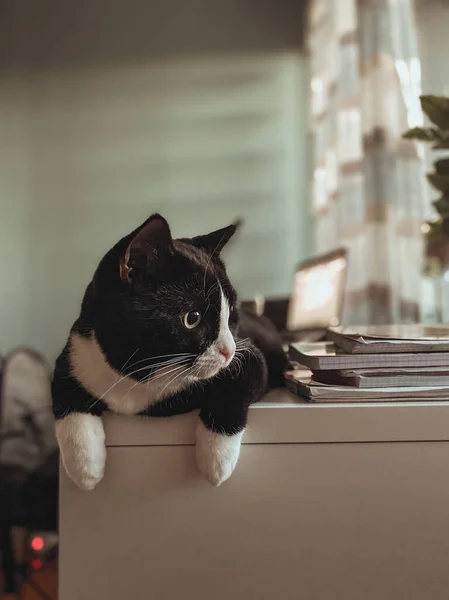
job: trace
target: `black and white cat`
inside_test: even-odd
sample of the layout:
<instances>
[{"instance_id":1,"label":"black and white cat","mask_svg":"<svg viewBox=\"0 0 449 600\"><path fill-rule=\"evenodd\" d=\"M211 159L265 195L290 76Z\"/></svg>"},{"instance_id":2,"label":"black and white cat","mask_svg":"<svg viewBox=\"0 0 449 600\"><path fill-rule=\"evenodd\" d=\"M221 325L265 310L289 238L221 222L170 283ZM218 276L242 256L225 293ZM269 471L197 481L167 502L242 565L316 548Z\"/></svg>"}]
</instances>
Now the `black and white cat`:
<instances>
[{"instance_id":1,"label":"black and white cat","mask_svg":"<svg viewBox=\"0 0 449 600\"><path fill-rule=\"evenodd\" d=\"M92 490L103 477L106 458L105 437L101 416L107 410L128 415L168 416L200 409L196 436L197 462L201 474L214 485L219 485L231 476L237 462L250 404L260 399L267 386L267 367L262 354L248 341L237 338L238 320L235 291L230 283L219 254L237 228L233 225L207 235L186 239L173 240L167 223L160 215L153 215L140 227L117 243L102 259L85 294L80 315L71 330L67 344L56 362L52 390L57 437L65 469L72 480L82 489Z\"/></svg>"}]
</instances>

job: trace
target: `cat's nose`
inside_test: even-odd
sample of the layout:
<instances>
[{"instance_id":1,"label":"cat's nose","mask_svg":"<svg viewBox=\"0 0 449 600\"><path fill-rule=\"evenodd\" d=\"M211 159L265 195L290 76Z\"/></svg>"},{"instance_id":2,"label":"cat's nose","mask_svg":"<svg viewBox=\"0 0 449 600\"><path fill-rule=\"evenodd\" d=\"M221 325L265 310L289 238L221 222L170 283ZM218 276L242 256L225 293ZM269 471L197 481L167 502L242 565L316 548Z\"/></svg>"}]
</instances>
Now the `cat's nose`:
<instances>
[{"instance_id":1,"label":"cat's nose","mask_svg":"<svg viewBox=\"0 0 449 600\"><path fill-rule=\"evenodd\" d=\"M219 349L220 354L225 358L227 362L231 360L232 359L235 352L235 348L233 348L226 346L221 346Z\"/></svg>"}]
</instances>

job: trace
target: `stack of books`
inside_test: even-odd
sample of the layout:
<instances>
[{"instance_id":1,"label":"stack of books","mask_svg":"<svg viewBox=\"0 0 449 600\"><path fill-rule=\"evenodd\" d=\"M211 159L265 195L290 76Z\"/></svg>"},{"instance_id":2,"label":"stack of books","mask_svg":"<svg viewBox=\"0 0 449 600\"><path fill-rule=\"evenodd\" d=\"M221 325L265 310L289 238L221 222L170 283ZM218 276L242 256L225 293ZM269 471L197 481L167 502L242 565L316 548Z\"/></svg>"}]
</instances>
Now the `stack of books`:
<instances>
[{"instance_id":1,"label":"stack of books","mask_svg":"<svg viewBox=\"0 0 449 600\"><path fill-rule=\"evenodd\" d=\"M434 327L419 325L397 325L390 326L354 327L349 329L333 328L328 330L328 342L313 344L294 343L290 348L291 360L297 363L296 368L286 374L286 387L310 402L418 401L433 400L449 400L449 327Z\"/></svg>"}]
</instances>

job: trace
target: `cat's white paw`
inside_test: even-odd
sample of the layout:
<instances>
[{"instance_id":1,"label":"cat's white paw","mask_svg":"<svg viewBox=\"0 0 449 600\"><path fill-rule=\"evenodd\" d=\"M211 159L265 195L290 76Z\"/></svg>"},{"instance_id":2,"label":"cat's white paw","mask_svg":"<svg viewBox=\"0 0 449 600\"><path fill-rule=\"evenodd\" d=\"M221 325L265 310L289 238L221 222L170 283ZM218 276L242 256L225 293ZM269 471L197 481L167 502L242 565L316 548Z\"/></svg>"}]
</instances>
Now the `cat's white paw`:
<instances>
[{"instance_id":1,"label":"cat's white paw","mask_svg":"<svg viewBox=\"0 0 449 600\"><path fill-rule=\"evenodd\" d=\"M206 428L200 419L197 430L196 443L196 449L197 463L199 470L205 479L215 486L219 486L229 478L233 472L239 458L241 443L244 431L238 433L231 436L215 433Z\"/></svg>"},{"instance_id":2,"label":"cat's white paw","mask_svg":"<svg viewBox=\"0 0 449 600\"><path fill-rule=\"evenodd\" d=\"M103 478L106 458L105 435L101 418L93 415L78 413L73 413L56 422L56 434L64 467L71 480L80 488L87 491L94 489Z\"/></svg>"}]
</instances>

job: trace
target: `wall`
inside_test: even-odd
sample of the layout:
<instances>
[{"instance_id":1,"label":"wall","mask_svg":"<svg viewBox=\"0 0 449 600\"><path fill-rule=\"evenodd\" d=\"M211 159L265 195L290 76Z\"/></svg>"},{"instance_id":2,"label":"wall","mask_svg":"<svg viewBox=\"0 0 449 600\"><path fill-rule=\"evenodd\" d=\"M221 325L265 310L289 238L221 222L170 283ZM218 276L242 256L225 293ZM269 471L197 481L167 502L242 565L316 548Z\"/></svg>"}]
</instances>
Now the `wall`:
<instances>
[{"instance_id":1,"label":"wall","mask_svg":"<svg viewBox=\"0 0 449 600\"><path fill-rule=\"evenodd\" d=\"M449 51L449 41L447 33L447 25L449 21L449 2L445 0L418 0L416 4L416 21L417 25L422 77L422 94L449 95L449 64L445 57ZM426 145L425 150L425 158L428 172L433 171L433 162L437 159L447 155L447 151L433 151ZM435 220L437 214L431 203L439 198L439 193L428 183L429 208L426 220Z\"/></svg>"},{"instance_id":2,"label":"wall","mask_svg":"<svg viewBox=\"0 0 449 600\"><path fill-rule=\"evenodd\" d=\"M24 341L45 352L52 361L65 340L70 323L76 317L82 293L102 252L154 210L159 210L169 219L176 235L197 234L226 224L236 217L245 217L245 230L227 254L231 275L243 297L259 292L287 293L294 264L309 253L305 161L307 83L305 61L300 52L303 15L296 2L221 2L217 0L181 2L80 2L76 4L11 2L3 27L9 33L8 50L0 60L2 90L0 106L8 124L8 135L0 141L7 178L3 181L2 202L8 217L1 220L1 327L0 352Z\"/></svg>"},{"instance_id":3,"label":"wall","mask_svg":"<svg viewBox=\"0 0 449 600\"><path fill-rule=\"evenodd\" d=\"M0 77L0 205L2 210L0 220L0 353L12 345L20 345L28 342L29 316L32 309L33 293L30 289L28 273L28 264L30 249L30 215L31 199L29 186L30 170L29 133L27 127L27 83L17 76Z\"/></svg>"},{"instance_id":4,"label":"wall","mask_svg":"<svg viewBox=\"0 0 449 600\"><path fill-rule=\"evenodd\" d=\"M449 3L445 0L426 0L418 3L416 11L422 73L422 88L424 94L440 94L449 95L449 63L446 59L449 49L449 42L447 28L449 21Z\"/></svg>"}]
</instances>

